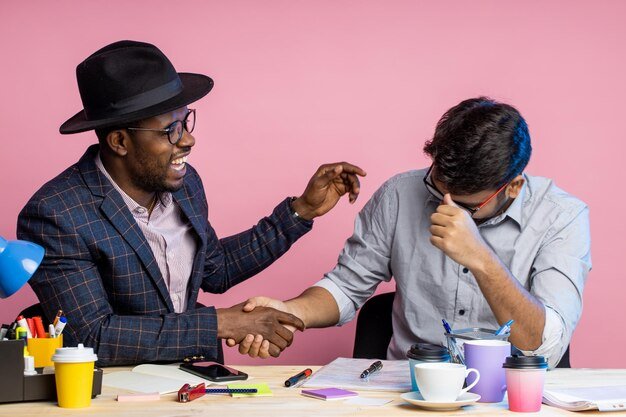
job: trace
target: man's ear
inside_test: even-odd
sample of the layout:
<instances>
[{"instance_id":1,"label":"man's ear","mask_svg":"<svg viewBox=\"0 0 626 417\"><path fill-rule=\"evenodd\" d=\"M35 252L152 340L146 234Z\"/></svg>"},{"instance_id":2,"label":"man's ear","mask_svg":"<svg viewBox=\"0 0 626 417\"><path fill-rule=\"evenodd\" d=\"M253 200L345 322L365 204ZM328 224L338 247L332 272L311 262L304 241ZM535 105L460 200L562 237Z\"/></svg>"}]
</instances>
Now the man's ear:
<instances>
[{"instance_id":1,"label":"man's ear","mask_svg":"<svg viewBox=\"0 0 626 417\"><path fill-rule=\"evenodd\" d=\"M106 144L111 151L119 156L125 156L128 152L128 147L130 144L130 139L129 135L127 131L123 129L113 130L109 132L105 140Z\"/></svg>"},{"instance_id":2,"label":"man's ear","mask_svg":"<svg viewBox=\"0 0 626 417\"><path fill-rule=\"evenodd\" d=\"M520 193L522 188L525 181L524 177L521 175L519 175L513 179L507 187L506 191L506 195L510 198L516 198Z\"/></svg>"}]
</instances>

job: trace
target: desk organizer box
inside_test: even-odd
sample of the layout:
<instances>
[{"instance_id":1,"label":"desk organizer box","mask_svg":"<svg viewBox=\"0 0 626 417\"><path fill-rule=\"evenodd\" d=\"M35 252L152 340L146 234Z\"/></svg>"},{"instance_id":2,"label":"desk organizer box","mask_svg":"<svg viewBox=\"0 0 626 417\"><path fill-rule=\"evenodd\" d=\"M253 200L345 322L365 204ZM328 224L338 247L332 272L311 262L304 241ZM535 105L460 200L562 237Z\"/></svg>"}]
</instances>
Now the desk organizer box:
<instances>
[{"instance_id":1,"label":"desk organizer box","mask_svg":"<svg viewBox=\"0 0 626 417\"><path fill-rule=\"evenodd\" d=\"M470 340L495 340L508 341L509 334L497 335L495 334L496 330L492 329L487 329L475 327L470 328L459 329L445 333L448 349L451 354L451 361L454 362L459 363L457 355L453 354L460 348L462 357L463 351L462 341ZM457 343L458 339L461 343Z\"/></svg>"},{"instance_id":2,"label":"desk organizer box","mask_svg":"<svg viewBox=\"0 0 626 417\"><path fill-rule=\"evenodd\" d=\"M55 378L55 373L42 373L43 368L37 368L37 375L27 376L24 375L25 364L24 363L24 342L21 340L12 340L8 341L0 341L0 369L2 369L0 381L0 403L13 402L46 400L55 402L57 398ZM92 392L92 398L101 394L102 378L102 370L95 368L94 373Z\"/></svg>"}]
</instances>

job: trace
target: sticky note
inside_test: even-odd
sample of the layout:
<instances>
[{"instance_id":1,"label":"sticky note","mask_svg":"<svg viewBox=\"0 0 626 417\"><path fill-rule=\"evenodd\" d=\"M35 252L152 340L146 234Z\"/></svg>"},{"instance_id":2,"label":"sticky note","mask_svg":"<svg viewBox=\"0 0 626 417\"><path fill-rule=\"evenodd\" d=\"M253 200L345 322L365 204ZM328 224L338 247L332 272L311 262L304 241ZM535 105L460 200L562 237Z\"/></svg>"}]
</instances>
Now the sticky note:
<instances>
[{"instance_id":1,"label":"sticky note","mask_svg":"<svg viewBox=\"0 0 626 417\"><path fill-rule=\"evenodd\" d=\"M228 384L228 388L233 389L257 389L256 393L232 394L232 397L239 397L262 396L273 396L273 394L267 383L246 384L242 383L238 383L236 384Z\"/></svg>"},{"instance_id":2,"label":"sticky note","mask_svg":"<svg viewBox=\"0 0 626 417\"><path fill-rule=\"evenodd\" d=\"M358 396L358 393L355 392L337 388L324 388L326 389L308 390L302 390L301 393L303 395L325 400L335 400L342 399L350 397Z\"/></svg>"}]
</instances>

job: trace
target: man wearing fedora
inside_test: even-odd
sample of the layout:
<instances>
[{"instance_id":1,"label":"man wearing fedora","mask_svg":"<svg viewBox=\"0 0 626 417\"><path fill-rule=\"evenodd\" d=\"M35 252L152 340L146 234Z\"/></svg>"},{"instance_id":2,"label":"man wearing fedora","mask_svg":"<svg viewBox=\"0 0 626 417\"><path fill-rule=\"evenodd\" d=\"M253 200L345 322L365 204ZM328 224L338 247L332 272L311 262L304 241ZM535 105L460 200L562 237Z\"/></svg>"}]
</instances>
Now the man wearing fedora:
<instances>
[{"instance_id":1,"label":"man wearing fedora","mask_svg":"<svg viewBox=\"0 0 626 417\"><path fill-rule=\"evenodd\" d=\"M247 337L268 340L270 353L275 357L291 343L293 335L284 325L303 329L303 321L292 315L269 308L259 308L250 313L242 312L241 306L217 309L196 304L199 291L221 293L261 271L286 252L295 241L311 229L313 218L325 214L348 192L351 203L359 194L359 176L365 176L363 169L347 163L321 165L301 196L287 198L255 226L234 236L218 239L208 219L208 205L199 174L186 162L196 140L192 135L197 111L186 106L208 94L214 82L205 75L177 72L164 54L152 44L122 40L99 50L77 66L77 80L84 108L60 127L62 135L95 130L99 144L89 147L80 160L37 191L18 217L18 237L45 246L46 256L30 282L49 320L61 309L68 320L64 333L66 347L82 343L95 348L101 366L163 361L178 361L191 354L221 361L221 339L228 338L240 343Z\"/></svg>"}]
</instances>

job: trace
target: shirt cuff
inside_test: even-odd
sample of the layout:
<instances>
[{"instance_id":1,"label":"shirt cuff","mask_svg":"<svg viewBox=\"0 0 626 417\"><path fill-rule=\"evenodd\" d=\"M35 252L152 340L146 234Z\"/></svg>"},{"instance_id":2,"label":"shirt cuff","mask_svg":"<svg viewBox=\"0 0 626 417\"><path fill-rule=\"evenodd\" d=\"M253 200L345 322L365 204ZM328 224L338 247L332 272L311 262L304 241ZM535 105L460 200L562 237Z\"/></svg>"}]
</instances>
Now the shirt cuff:
<instances>
[{"instance_id":1,"label":"shirt cuff","mask_svg":"<svg viewBox=\"0 0 626 417\"><path fill-rule=\"evenodd\" d=\"M560 315L554 309L549 306L545 306L546 314L541 346L535 350L529 351L519 350L526 356L543 356L548 363L550 369L554 368L560 360L567 347L567 343L565 343L564 330L565 327Z\"/></svg>"},{"instance_id":2,"label":"shirt cuff","mask_svg":"<svg viewBox=\"0 0 626 417\"><path fill-rule=\"evenodd\" d=\"M337 326L341 326L354 318L356 314L356 309L351 299L342 291L338 285L328 278L324 278L312 285L326 289L334 298L339 309L340 317Z\"/></svg>"}]
</instances>

